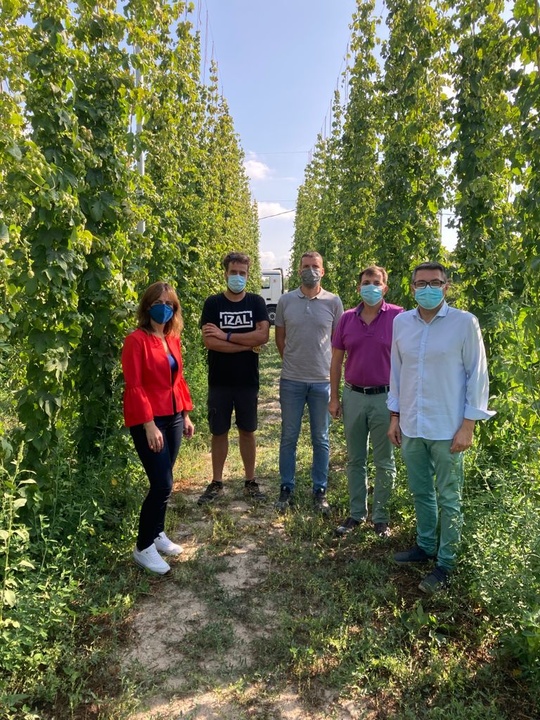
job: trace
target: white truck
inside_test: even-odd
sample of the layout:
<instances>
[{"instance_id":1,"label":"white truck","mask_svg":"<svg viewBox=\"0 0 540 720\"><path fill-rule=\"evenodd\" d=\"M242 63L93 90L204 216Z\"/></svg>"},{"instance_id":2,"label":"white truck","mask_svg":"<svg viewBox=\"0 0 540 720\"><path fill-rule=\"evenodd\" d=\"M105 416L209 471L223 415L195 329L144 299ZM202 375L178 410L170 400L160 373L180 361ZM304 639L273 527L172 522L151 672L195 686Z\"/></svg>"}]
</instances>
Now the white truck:
<instances>
[{"instance_id":1,"label":"white truck","mask_svg":"<svg viewBox=\"0 0 540 720\"><path fill-rule=\"evenodd\" d=\"M282 268L273 268L275 269L262 270L262 275L260 295L264 298L266 304L271 325L274 325L276 312L277 303L284 291L283 272Z\"/></svg>"}]
</instances>

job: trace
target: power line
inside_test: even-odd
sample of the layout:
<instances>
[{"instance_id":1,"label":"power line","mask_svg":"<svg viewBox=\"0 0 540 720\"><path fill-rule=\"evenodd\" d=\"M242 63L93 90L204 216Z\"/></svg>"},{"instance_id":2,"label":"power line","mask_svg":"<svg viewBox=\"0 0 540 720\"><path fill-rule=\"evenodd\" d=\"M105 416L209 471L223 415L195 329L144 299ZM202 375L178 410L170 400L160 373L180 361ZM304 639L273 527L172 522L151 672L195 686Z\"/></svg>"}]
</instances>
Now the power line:
<instances>
[{"instance_id":1,"label":"power line","mask_svg":"<svg viewBox=\"0 0 540 720\"><path fill-rule=\"evenodd\" d=\"M254 156L267 155L279 155L302 154L309 154L310 150L302 150L298 151L274 151L268 152L250 151L250 154L253 154ZM248 157L247 159L253 159Z\"/></svg>"},{"instance_id":2,"label":"power line","mask_svg":"<svg viewBox=\"0 0 540 720\"><path fill-rule=\"evenodd\" d=\"M260 220L262 220L271 218L295 212L295 208L291 210L285 211L271 215L258 218Z\"/></svg>"}]
</instances>

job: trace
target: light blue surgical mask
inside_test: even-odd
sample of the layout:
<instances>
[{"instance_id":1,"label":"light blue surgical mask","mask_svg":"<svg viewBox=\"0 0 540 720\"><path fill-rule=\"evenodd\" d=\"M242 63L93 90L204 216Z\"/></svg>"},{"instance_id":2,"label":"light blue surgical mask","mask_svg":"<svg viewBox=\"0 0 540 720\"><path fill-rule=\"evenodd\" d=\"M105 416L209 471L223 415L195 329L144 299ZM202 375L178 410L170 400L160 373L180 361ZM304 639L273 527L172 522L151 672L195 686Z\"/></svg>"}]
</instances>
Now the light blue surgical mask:
<instances>
[{"instance_id":1,"label":"light blue surgical mask","mask_svg":"<svg viewBox=\"0 0 540 720\"><path fill-rule=\"evenodd\" d=\"M239 275L229 275L227 279L227 284L228 288L231 292L235 294L239 294L244 291L246 284L246 277Z\"/></svg>"},{"instance_id":2,"label":"light blue surgical mask","mask_svg":"<svg viewBox=\"0 0 540 720\"><path fill-rule=\"evenodd\" d=\"M427 310L431 310L437 308L442 303L444 296L443 288L434 288L427 286L423 288L416 289L414 295L416 301L420 307Z\"/></svg>"},{"instance_id":3,"label":"light blue surgical mask","mask_svg":"<svg viewBox=\"0 0 540 720\"><path fill-rule=\"evenodd\" d=\"M161 304L151 305L149 312L151 317L156 323L161 324L165 324L172 319L174 313L173 308L166 304L160 303Z\"/></svg>"},{"instance_id":4,"label":"light blue surgical mask","mask_svg":"<svg viewBox=\"0 0 540 720\"><path fill-rule=\"evenodd\" d=\"M360 288L360 294L362 298L366 305L371 306L375 306L382 300L383 296L383 286L370 284L368 285L362 285Z\"/></svg>"}]
</instances>

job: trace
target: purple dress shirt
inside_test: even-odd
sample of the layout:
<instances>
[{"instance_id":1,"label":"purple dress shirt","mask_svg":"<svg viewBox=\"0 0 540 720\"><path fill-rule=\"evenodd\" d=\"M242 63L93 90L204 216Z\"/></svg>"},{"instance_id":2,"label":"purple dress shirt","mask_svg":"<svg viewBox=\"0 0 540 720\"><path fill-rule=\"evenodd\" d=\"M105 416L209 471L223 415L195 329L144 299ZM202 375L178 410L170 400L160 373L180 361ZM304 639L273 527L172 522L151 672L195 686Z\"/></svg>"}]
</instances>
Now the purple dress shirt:
<instances>
[{"instance_id":1,"label":"purple dress shirt","mask_svg":"<svg viewBox=\"0 0 540 720\"><path fill-rule=\"evenodd\" d=\"M345 370L345 381L350 384L364 387L388 385L390 381L390 357L393 322L395 317L404 311L402 307L386 303L384 300L376 318L368 325L362 320L361 315L364 304L345 312L341 317L332 339L333 348L346 351Z\"/></svg>"}]
</instances>

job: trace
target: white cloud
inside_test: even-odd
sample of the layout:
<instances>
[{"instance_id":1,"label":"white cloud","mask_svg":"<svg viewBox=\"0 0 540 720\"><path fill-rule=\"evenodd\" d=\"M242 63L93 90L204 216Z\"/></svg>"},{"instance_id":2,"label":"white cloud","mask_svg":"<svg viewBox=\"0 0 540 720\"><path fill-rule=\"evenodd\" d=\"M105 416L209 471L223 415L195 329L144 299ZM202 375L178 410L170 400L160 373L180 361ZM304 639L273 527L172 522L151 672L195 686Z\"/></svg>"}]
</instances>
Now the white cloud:
<instances>
[{"instance_id":1,"label":"white cloud","mask_svg":"<svg viewBox=\"0 0 540 720\"><path fill-rule=\"evenodd\" d=\"M261 269L265 269L282 268L285 274L287 274L290 260L290 254L288 253L279 256L271 251L263 251L260 254Z\"/></svg>"},{"instance_id":2,"label":"white cloud","mask_svg":"<svg viewBox=\"0 0 540 720\"><path fill-rule=\"evenodd\" d=\"M258 202L258 215L259 219L267 218L271 217L277 220L285 220L290 221L294 219L295 212L294 209L287 208L276 202Z\"/></svg>"},{"instance_id":3,"label":"white cloud","mask_svg":"<svg viewBox=\"0 0 540 720\"><path fill-rule=\"evenodd\" d=\"M271 269L276 266L276 255L272 252L267 251L265 252L261 252L260 255L261 268L267 269Z\"/></svg>"},{"instance_id":4,"label":"white cloud","mask_svg":"<svg viewBox=\"0 0 540 720\"><path fill-rule=\"evenodd\" d=\"M263 180L267 179L271 176L272 172L270 167L258 159L255 154L250 154L247 160L244 161L244 167L247 175L250 180Z\"/></svg>"}]
</instances>

